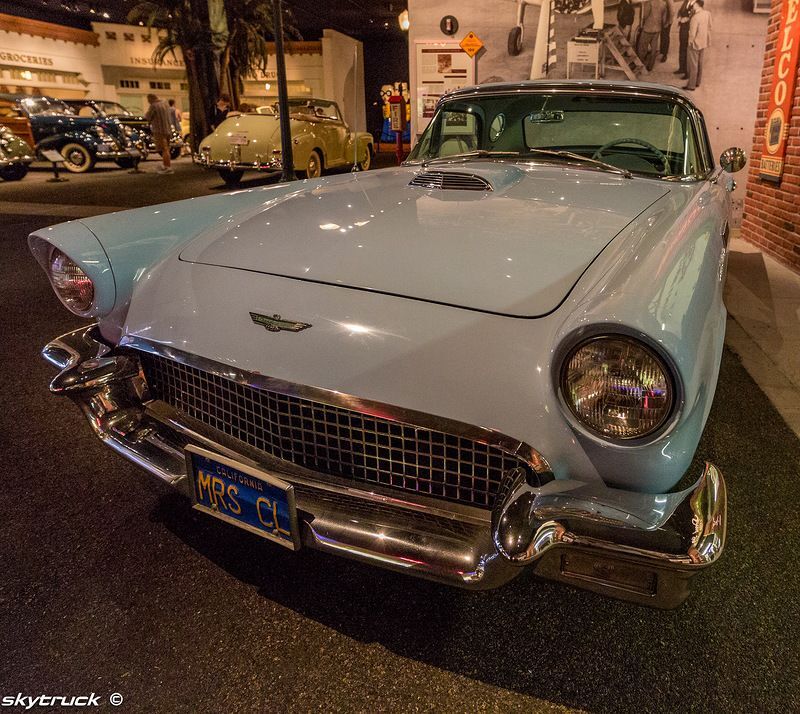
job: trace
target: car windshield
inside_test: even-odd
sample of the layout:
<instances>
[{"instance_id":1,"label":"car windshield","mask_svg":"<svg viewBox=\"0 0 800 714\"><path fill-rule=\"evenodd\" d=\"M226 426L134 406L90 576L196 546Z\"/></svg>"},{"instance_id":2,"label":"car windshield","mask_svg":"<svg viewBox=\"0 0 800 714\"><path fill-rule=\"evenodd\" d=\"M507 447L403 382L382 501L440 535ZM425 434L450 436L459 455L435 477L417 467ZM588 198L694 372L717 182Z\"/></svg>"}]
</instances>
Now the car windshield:
<instances>
[{"instance_id":1,"label":"car windshield","mask_svg":"<svg viewBox=\"0 0 800 714\"><path fill-rule=\"evenodd\" d=\"M31 115L72 115L73 111L69 106L60 100L43 97L35 98L24 98L23 103L27 111Z\"/></svg>"},{"instance_id":2,"label":"car windshield","mask_svg":"<svg viewBox=\"0 0 800 714\"><path fill-rule=\"evenodd\" d=\"M528 158L579 163L606 169L669 178L698 175L704 171L705 164L691 118L683 105L671 99L582 92L526 92L513 94L453 99L442 104L410 155L409 162L454 158L460 156Z\"/></svg>"},{"instance_id":3,"label":"car windshield","mask_svg":"<svg viewBox=\"0 0 800 714\"><path fill-rule=\"evenodd\" d=\"M130 116L135 113L118 103L106 101L100 101L96 103L101 112L106 115L121 115Z\"/></svg>"}]
</instances>

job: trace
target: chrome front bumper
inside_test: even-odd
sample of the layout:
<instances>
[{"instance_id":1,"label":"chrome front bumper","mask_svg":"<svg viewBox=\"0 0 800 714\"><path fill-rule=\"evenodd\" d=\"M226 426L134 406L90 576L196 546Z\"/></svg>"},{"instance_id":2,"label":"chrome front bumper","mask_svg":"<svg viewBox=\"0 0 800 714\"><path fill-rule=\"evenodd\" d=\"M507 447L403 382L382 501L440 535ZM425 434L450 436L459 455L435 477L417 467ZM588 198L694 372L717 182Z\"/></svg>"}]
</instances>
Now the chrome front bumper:
<instances>
[{"instance_id":1,"label":"chrome front bumper","mask_svg":"<svg viewBox=\"0 0 800 714\"><path fill-rule=\"evenodd\" d=\"M242 161L240 153L232 150L230 159L213 159L208 155L200 153L196 153L192 155L193 162L198 165L208 169L223 170L252 170L266 172L278 172L282 170L282 165L280 159L273 156L267 157L256 155L256 160L252 162Z\"/></svg>"},{"instance_id":2,"label":"chrome front bumper","mask_svg":"<svg viewBox=\"0 0 800 714\"><path fill-rule=\"evenodd\" d=\"M97 160L112 160L120 158L130 158L130 154L125 150L112 150L110 151L98 151L95 156Z\"/></svg>"},{"instance_id":3,"label":"chrome front bumper","mask_svg":"<svg viewBox=\"0 0 800 714\"><path fill-rule=\"evenodd\" d=\"M33 162L34 156L24 155L22 156L13 156L9 157L5 156L0 156L0 168L4 168L11 165L20 164L28 165Z\"/></svg>"},{"instance_id":4,"label":"chrome front bumper","mask_svg":"<svg viewBox=\"0 0 800 714\"><path fill-rule=\"evenodd\" d=\"M96 434L110 447L190 497L184 448L190 443L272 472L294 485L302 540L305 545L433 580L470 589L489 589L507 582L528 566L541 576L628 601L661 608L674 608L688 597L690 577L719 559L724 546L726 527L726 494L724 481L718 469L709 463L696 483L684 492L671 494L638 494L557 479L537 488L528 484L523 473L508 472L494 511L460 510L445 504L400 493L359 488L270 457L201 424L158 401L147 401L147 386L135 354L110 347L99 338L94 325L61 336L43 348L43 356L61 370L49 387L53 393L70 396L83 410ZM647 517L657 512L662 518Z\"/></svg>"}]
</instances>

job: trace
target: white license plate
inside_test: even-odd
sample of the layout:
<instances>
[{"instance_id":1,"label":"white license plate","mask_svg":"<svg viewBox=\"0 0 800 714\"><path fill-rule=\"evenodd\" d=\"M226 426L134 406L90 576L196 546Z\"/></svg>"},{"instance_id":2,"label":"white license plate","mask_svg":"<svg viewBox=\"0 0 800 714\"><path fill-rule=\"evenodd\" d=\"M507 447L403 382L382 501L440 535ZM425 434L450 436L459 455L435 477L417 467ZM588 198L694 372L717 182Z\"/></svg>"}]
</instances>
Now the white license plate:
<instances>
[{"instance_id":1,"label":"white license plate","mask_svg":"<svg viewBox=\"0 0 800 714\"><path fill-rule=\"evenodd\" d=\"M234 133L229 135L229 143L232 145L249 145L249 140L247 134L239 133Z\"/></svg>"}]
</instances>

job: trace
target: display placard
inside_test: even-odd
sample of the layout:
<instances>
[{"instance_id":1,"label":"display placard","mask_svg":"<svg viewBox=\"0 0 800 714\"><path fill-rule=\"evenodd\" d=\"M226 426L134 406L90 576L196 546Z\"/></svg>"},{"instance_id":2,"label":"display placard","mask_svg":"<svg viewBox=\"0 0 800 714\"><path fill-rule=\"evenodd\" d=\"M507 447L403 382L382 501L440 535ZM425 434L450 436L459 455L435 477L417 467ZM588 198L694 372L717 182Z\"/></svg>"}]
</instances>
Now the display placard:
<instances>
[{"instance_id":1,"label":"display placard","mask_svg":"<svg viewBox=\"0 0 800 714\"><path fill-rule=\"evenodd\" d=\"M41 153L46 160L55 163L59 163L65 161L64 157L56 150L45 150L41 152Z\"/></svg>"},{"instance_id":2,"label":"display placard","mask_svg":"<svg viewBox=\"0 0 800 714\"><path fill-rule=\"evenodd\" d=\"M448 91L475 84L475 61L456 43L416 43L416 132L422 132L432 118L439 98Z\"/></svg>"},{"instance_id":3,"label":"display placard","mask_svg":"<svg viewBox=\"0 0 800 714\"><path fill-rule=\"evenodd\" d=\"M796 80L800 40L800 0L783 0L780 29L777 38L775 62L763 148L759 170L760 177L769 181L780 182L782 176Z\"/></svg>"}]
</instances>

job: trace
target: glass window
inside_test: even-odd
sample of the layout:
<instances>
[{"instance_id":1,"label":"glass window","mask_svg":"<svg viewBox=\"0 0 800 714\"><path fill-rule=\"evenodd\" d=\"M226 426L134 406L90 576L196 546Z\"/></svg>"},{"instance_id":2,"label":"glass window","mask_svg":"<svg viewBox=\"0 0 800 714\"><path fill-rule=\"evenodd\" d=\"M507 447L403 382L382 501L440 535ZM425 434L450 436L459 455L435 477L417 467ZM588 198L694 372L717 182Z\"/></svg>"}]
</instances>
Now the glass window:
<instances>
[{"instance_id":1,"label":"glass window","mask_svg":"<svg viewBox=\"0 0 800 714\"><path fill-rule=\"evenodd\" d=\"M26 98L22 100L22 104L30 115L69 115L73 113L71 109L62 101L55 99L51 99L44 97L39 97L35 98Z\"/></svg>"}]
</instances>

